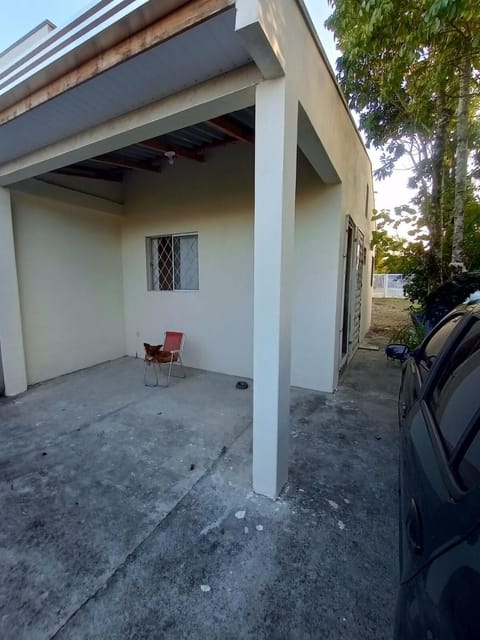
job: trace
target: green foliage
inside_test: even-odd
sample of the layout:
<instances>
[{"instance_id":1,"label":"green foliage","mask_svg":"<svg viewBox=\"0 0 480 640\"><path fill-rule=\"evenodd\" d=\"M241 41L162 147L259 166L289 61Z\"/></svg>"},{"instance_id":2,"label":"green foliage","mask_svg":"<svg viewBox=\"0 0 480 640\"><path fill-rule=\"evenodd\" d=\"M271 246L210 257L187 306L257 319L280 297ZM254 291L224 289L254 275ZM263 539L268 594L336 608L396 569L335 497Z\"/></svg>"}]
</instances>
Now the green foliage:
<instances>
[{"instance_id":1,"label":"green foliage","mask_svg":"<svg viewBox=\"0 0 480 640\"><path fill-rule=\"evenodd\" d=\"M386 228L391 220L388 210L387 211L376 212L373 218L376 224L376 228L372 233L371 249L375 249L375 268L378 273L402 273L402 255L404 244L401 240L392 236Z\"/></svg>"},{"instance_id":2,"label":"green foliage","mask_svg":"<svg viewBox=\"0 0 480 640\"><path fill-rule=\"evenodd\" d=\"M427 266L427 259L425 249L419 242L408 247L405 257L403 275L407 278L408 282L404 287L404 293L413 304L417 304L423 306L429 291L429 282Z\"/></svg>"},{"instance_id":3,"label":"green foliage","mask_svg":"<svg viewBox=\"0 0 480 640\"><path fill-rule=\"evenodd\" d=\"M384 271L395 265L395 271L412 275L410 299L421 300L430 287L438 285L448 273L448 255L452 254L452 224L459 211L454 205L456 171L460 165L456 152L460 138L457 129L462 61L468 58L470 65L469 135L465 153L469 154L468 196L461 213L465 215L464 263L469 267L477 264L478 196L474 188L476 180L480 179L480 126L477 115L479 111L480 39L480 13L477 0L345 0L328 0L334 11L325 24L334 32L342 53L337 62L337 74L351 108L357 112L367 143L382 150L382 165L375 175L381 179L390 175L398 159L406 155L411 160L413 175L409 186L417 191L410 204L414 207L403 206L392 214L393 229L402 219L412 224L411 241L400 247L389 231L378 226L373 238L379 268ZM404 268L398 270L399 259Z\"/></svg>"},{"instance_id":4,"label":"green foliage","mask_svg":"<svg viewBox=\"0 0 480 640\"><path fill-rule=\"evenodd\" d=\"M391 343L404 344L412 350L419 346L425 337L425 328L422 326L414 326L413 324L409 324L394 332L391 336L389 342Z\"/></svg>"},{"instance_id":5,"label":"green foliage","mask_svg":"<svg viewBox=\"0 0 480 640\"><path fill-rule=\"evenodd\" d=\"M466 267L468 271L476 271L480 270L480 203L476 201L472 193L467 194L464 212L465 216L464 230L465 234L464 251L464 259ZM448 224L445 229L444 242L447 256L449 254L452 242L452 225ZM448 265L445 260L444 271L448 271Z\"/></svg>"},{"instance_id":6,"label":"green foliage","mask_svg":"<svg viewBox=\"0 0 480 640\"><path fill-rule=\"evenodd\" d=\"M404 287L404 293L413 304L423 304L428 293L428 281L427 258L428 237L422 232L420 227L421 217L410 207L397 207L392 215L387 209L375 214L374 219L377 228L373 233L372 247L376 253L376 270L381 273L400 273L407 279L407 283ZM410 224L417 223L417 230L411 240L407 241L391 235L393 229L397 229L402 221Z\"/></svg>"}]
</instances>

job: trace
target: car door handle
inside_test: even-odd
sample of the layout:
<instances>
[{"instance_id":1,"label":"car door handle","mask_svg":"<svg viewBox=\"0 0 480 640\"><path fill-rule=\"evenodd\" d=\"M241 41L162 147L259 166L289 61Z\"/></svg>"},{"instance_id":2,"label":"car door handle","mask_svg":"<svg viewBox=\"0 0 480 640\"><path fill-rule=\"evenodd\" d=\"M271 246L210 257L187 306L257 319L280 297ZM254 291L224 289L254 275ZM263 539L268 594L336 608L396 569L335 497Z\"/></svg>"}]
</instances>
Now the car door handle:
<instances>
[{"instance_id":1,"label":"car door handle","mask_svg":"<svg viewBox=\"0 0 480 640\"><path fill-rule=\"evenodd\" d=\"M413 552L418 555L422 553L423 549L423 529L420 515L416 501L412 498L409 505L406 521L406 533L409 544Z\"/></svg>"}]
</instances>

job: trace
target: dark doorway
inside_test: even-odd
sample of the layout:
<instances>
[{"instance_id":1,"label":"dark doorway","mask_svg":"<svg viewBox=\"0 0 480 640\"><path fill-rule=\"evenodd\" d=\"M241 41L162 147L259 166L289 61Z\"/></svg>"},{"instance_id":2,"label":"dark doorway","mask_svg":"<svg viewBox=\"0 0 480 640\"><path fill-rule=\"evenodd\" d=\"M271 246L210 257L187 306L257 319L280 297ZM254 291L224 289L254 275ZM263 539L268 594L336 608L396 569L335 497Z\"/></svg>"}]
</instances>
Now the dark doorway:
<instances>
[{"instance_id":1,"label":"dark doorway","mask_svg":"<svg viewBox=\"0 0 480 640\"><path fill-rule=\"evenodd\" d=\"M344 287L343 319L342 332L342 364L348 356L349 348L351 317L350 319L351 299L351 281L354 239L354 234L353 223L349 220L346 227L345 250L345 264Z\"/></svg>"},{"instance_id":2,"label":"dark doorway","mask_svg":"<svg viewBox=\"0 0 480 640\"><path fill-rule=\"evenodd\" d=\"M2 360L1 343L0 345L0 396L4 396L5 394L5 387L3 369Z\"/></svg>"}]
</instances>

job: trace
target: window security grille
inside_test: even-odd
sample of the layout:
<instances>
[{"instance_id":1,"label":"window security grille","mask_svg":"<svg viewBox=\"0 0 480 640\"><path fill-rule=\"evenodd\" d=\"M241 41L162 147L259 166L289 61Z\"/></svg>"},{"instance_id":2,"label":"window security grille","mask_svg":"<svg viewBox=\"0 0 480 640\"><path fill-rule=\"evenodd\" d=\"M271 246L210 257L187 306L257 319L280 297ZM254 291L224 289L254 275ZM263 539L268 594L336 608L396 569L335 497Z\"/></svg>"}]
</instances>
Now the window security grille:
<instances>
[{"instance_id":1,"label":"window security grille","mask_svg":"<svg viewBox=\"0 0 480 640\"><path fill-rule=\"evenodd\" d=\"M179 290L199 290L198 265L198 234L186 234L184 235L173 235L147 238L147 251L149 272L148 277L148 290L168 291Z\"/></svg>"}]
</instances>

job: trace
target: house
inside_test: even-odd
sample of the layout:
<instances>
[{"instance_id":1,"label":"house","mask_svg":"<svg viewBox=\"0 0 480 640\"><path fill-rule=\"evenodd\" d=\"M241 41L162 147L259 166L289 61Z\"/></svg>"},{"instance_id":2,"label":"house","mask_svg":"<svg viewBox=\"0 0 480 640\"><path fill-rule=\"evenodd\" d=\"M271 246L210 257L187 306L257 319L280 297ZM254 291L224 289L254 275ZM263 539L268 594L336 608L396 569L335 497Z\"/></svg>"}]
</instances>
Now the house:
<instances>
[{"instance_id":1,"label":"house","mask_svg":"<svg viewBox=\"0 0 480 640\"><path fill-rule=\"evenodd\" d=\"M302 0L191 0L137 1L102 0L62 28L54 29L48 22L0 55L0 326L1 372L6 396L21 393L31 384L125 355L143 355L143 342L158 343L167 328L186 332L186 365L254 379L254 489L275 497L288 477L289 384L329 392L335 389L339 374L368 328L370 318L372 177L369 159Z\"/></svg>"}]
</instances>

